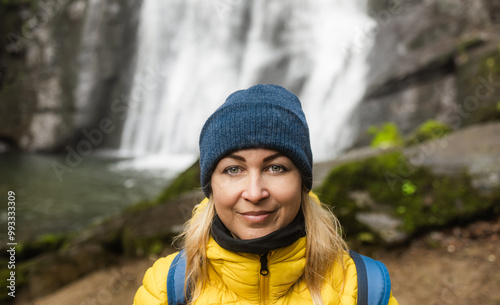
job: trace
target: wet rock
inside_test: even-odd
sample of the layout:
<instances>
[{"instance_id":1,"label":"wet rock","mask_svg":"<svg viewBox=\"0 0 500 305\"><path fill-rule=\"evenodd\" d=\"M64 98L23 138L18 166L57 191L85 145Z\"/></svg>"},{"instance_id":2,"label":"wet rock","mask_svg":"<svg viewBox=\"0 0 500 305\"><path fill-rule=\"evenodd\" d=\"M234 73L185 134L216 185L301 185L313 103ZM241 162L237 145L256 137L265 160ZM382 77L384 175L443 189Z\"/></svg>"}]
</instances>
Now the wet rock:
<instances>
[{"instance_id":1,"label":"wet rock","mask_svg":"<svg viewBox=\"0 0 500 305\"><path fill-rule=\"evenodd\" d=\"M85 0L41 2L35 5L25 1L21 2L7 1L0 10L0 35L5 38L0 53L0 136L13 138L23 151L54 151L82 139L81 129L94 129L103 117L113 119L119 125L115 114L110 114L109 106L112 100L128 92L133 60L135 33L138 22L139 0L96 2Z\"/></svg>"}]
</instances>

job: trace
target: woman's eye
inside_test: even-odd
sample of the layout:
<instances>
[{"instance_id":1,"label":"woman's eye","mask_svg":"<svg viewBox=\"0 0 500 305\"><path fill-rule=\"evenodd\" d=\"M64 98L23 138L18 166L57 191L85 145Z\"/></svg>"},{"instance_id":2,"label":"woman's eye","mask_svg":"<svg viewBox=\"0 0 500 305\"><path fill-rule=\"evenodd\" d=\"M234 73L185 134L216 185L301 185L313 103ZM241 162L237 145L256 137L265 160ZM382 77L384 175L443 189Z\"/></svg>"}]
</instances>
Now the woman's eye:
<instances>
[{"instance_id":1,"label":"woman's eye","mask_svg":"<svg viewBox=\"0 0 500 305\"><path fill-rule=\"evenodd\" d=\"M285 168L283 166L277 165L271 165L269 168L270 171L274 173L279 173L285 171Z\"/></svg>"},{"instance_id":2,"label":"woman's eye","mask_svg":"<svg viewBox=\"0 0 500 305\"><path fill-rule=\"evenodd\" d=\"M224 173L231 175L234 175L240 173L240 168L236 166L229 166L231 167L227 167L224 171Z\"/></svg>"}]
</instances>

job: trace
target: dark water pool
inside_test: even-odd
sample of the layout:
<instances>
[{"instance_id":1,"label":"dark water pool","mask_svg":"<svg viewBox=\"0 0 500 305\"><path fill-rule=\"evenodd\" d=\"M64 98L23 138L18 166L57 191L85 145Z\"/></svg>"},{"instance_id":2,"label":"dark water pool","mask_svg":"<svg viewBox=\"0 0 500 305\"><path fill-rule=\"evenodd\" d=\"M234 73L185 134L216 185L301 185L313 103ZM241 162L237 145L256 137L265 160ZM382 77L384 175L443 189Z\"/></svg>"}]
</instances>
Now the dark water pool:
<instances>
[{"instance_id":1,"label":"dark water pool","mask_svg":"<svg viewBox=\"0 0 500 305\"><path fill-rule=\"evenodd\" d=\"M127 168L123 169L122 163L127 160L105 157L91 157L87 158L77 166L65 168L57 165L66 165L64 156L25 154L2 154L0 158L0 222L0 237L4 246L7 235L7 221L8 191L15 192L15 233L16 241L20 242L43 234L52 233L68 232L80 229L98 220L120 212L126 207L141 200L154 198L169 182L176 173L165 169L150 170L142 170Z\"/></svg>"}]
</instances>

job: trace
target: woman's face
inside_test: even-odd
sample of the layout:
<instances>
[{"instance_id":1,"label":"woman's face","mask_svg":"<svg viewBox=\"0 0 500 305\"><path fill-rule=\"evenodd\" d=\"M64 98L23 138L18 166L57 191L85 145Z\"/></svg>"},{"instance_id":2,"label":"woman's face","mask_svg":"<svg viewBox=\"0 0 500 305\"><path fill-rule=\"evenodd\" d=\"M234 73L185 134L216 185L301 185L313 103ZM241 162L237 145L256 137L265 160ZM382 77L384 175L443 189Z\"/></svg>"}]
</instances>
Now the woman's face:
<instances>
[{"instance_id":1,"label":"woman's face","mask_svg":"<svg viewBox=\"0 0 500 305\"><path fill-rule=\"evenodd\" d=\"M216 211L222 221L235 237L242 239L251 239L261 237L273 232L291 223L300 209L302 184L300 172L289 158L276 151L267 149L247 149L234 152L221 160L218 164L211 178L212 193Z\"/></svg>"}]
</instances>

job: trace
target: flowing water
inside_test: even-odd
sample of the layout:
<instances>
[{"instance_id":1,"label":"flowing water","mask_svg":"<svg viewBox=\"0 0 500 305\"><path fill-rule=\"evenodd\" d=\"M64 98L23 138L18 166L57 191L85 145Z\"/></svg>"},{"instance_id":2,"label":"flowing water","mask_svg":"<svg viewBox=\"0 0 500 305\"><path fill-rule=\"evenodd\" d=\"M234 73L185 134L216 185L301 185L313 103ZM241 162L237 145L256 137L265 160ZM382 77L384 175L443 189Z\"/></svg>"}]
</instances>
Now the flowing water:
<instances>
[{"instance_id":1,"label":"flowing water","mask_svg":"<svg viewBox=\"0 0 500 305\"><path fill-rule=\"evenodd\" d=\"M139 27L137 63L130 108L121 139L121 152L138 157L136 165L141 166L141 160L179 153L196 155L198 136L204 121L224 100L231 92L260 83L275 83L292 90L301 99L310 127L313 153L316 161L331 160L352 143L348 118L364 93L367 68L366 57L371 46L370 36L365 34L375 25L366 12L366 0L269 1L265 0L245 1L213 1L143 0Z\"/></svg>"}]
</instances>

